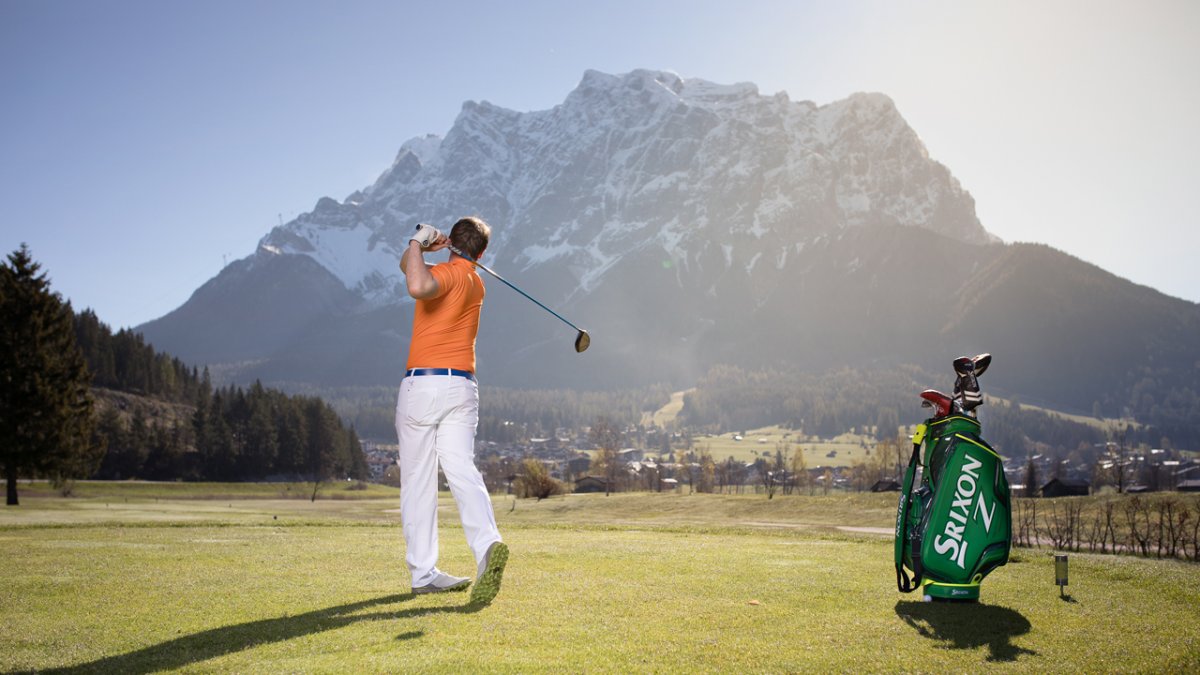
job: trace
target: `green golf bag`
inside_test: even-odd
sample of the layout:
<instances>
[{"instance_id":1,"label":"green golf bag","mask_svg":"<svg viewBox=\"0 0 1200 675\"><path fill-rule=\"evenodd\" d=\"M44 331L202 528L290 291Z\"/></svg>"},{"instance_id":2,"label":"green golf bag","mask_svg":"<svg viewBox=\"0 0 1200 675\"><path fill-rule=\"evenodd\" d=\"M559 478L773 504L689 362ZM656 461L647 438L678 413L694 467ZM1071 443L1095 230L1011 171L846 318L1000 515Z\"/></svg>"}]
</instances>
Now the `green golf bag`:
<instances>
[{"instance_id":1,"label":"green golf bag","mask_svg":"<svg viewBox=\"0 0 1200 675\"><path fill-rule=\"evenodd\" d=\"M982 402L975 377L987 367L991 355L982 355L973 359L964 357L954 362L959 375L954 398L930 389L920 394L926 405L935 408L935 415L917 427L912 455L904 477L897 515L894 550L898 589L906 593L923 587L926 599L977 601L980 583L987 574L1008 561L1011 542L1011 516L1010 493L1001 458L980 436L980 425L973 412ZM921 474L919 485L914 486L918 467Z\"/></svg>"}]
</instances>

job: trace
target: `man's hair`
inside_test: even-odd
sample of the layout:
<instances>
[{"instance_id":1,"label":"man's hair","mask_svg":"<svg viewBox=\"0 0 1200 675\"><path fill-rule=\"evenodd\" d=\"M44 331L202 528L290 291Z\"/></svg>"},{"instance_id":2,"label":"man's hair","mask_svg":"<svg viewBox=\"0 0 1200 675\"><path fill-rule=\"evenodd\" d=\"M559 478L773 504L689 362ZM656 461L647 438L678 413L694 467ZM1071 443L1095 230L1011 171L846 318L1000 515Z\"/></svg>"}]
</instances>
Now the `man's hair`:
<instances>
[{"instance_id":1,"label":"man's hair","mask_svg":"<svg viewBox=\"0 0 1200 675\"><path fill-rule=\"evenodd\" d=\"M453 227L449 236L451 244L456 248L469 256L474 260L478 260L485 250L489 242L491 229L488 224L478 217L471 216L460 219Z\"/></svg>"}]
</instances>

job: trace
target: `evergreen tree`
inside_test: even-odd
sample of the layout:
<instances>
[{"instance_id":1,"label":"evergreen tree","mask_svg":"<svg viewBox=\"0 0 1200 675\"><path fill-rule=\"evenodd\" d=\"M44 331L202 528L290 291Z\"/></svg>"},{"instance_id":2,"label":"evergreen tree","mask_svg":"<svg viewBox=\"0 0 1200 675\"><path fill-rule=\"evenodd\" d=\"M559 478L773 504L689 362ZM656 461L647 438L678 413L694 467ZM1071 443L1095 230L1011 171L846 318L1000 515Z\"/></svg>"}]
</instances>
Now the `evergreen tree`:
<instances>
[{"instance_id":1,"label":"evergreen tree","mask_svg":"<svg viewBox=\"0 0 1200 675\"><path fill-rule=\"evenodd\" d=\"M154 424L152 431L152 438L148 455L143 466L142 473L145 478L153 480L170 480L180 478L185 474L186 470L183 464L184 453L180 440L181 436L177 425L173 425L170 429L161 424Z\"/></svg>"},{"instance_id":2,"label":"evergreen tree","mask_svg":"<svg viewBox=\"0 0 1200 675\"><path fill-rule=\"evenodd\" d=\"M1026 497L1035 497L1039 496L1040 486L1038 485L1039 481L1039 474L1037 464L1031 455L1027 460L1024 472L1024 478L1025 486L1024 491Z\"/></svg>"},{"instance_id":3,"label":"evergreen tree","mask_svg":"<svg viewBox=\"0 0 1200 675\"><path fill-rule=\"evenodd\" d=\"M307 472L313 485L311 501L314 501L321 486L336 475L338 468L339 449L339 444L344 445L345 437L338 433L340 422L332 409L320 399L313 398L305 400L304 409L308 429L307 462Z\"/></svg>"},{"instance_id":4,"label":"evergreen tree","mask_svg":"<svg viewBox=\"0 0 1200 675\"><path fill-rule=\"evenodd\" d=\"M237 465L239 452L233 431L228 421L229 405L229 390L218 389L212 396L207 417L206 432L202 442L198 438L198 448L201 453L202 471L207 480L230 481L237 479Z\"/></svg>"},{"instance_id":5,"label":"evergreen tree","mask_svg":"<svg viewBox=\"0 0 1200 675\"><path fill-rule=\"evenodd\" d=\"M23 245L0 266L0 460L7 485L7 505L18 505L17 480L19 475L41 474L59 480L90 475L95 468L102 452L92 444L93 403L89 390L91 376L75 339L74 314L69 303L50 290L49 280L31 256L27 246Z\"/></svg>"},{"instance_id":6,"label":"evergreen tree","mask_svg":"<svg viewBox=\"0 0 1200 675\"><path fill-rule=\"evenodd\" d=\"M117 382L115 359L112 347L111 334L107 326L101 323L95 313L88 308L77 315L75 322L76 339L87 361L89 369L93 375L93 386L114 388Z\"/></svg>"},{"instance_id":7,"label":"evergreen tree","mask_svg":"<svg viewBox=\"0 0 1200 675\"><path fill-rule=\"evenodd\" d=\"M369 468L367 462L366 456L362 448L362 444L355 429L352 426L345 431L350 457L349 476L357 480L366 480L369 476Z\"/></svg>"},{"instance_id":8,"label":"evergreen tree","mask_svg":"<svg viewBox=\"0 0 1200 675\"><path fill-rule=\"evenodd\" d=\"M279 451L279 447L274 415L269 398L260 382L256 381L245 398L248 416L244 423L245 427L245 442L241 460L240 476L244 479L260 479L268 475L275 465Z\"/></svg>"},{"instance_id":9,"label":"evergreen tree","mask_svg":"<svg viewBox=\"0 0 1200 675\"><path fill-rule=\"evenodd\" d=\"M301 409L299 399L291 399L273 391L273 396L277 401L277 413L275 419L278 450L275 468L276 473L298 476L305 473L307 465L308 425Z\"/></svg>"},{"instance_id":10,"label":"evergreen tree","mask_svg":"<svg viewBox=\"0 0 1200 675\"><path fill-rule=\"evenodd\" d=\"M102 409L97 418L95 427L98 435L105 439L107 450L96 474L96 478L117 480L133 478L138 473L145 458L141 454L142 435L144 435L144 426L135 441L135 435L121 418L120 414L114 405Z\"/></svg>"}]
</instances>

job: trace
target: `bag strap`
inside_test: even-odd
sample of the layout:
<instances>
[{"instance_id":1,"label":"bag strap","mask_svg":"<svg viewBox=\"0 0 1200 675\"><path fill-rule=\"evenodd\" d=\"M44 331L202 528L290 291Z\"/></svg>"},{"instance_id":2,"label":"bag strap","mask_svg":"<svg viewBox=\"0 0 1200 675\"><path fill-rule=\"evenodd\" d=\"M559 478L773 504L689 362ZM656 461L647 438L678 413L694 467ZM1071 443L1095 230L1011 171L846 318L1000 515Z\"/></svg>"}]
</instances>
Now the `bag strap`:
<instances>
[{"instance_id":1,"label":"bag strap","mask_svg":"<svg viewBox=\"0 0 1200 675\"><path fill-rule=\"evenodd\" d=\"M905 571L903 561L904 549L908 541L907 523L910 504L912 487L919 458L920 448L924 440L927 428L925 424L919 424L913 437L913 451L905 473L897 515L896 538L894 548L894 556L897 575L897 585L900 592L905 593L911 592L919 586L921 574L914 570L914 575L911 579Z\"/></svg>"}]
</instances>

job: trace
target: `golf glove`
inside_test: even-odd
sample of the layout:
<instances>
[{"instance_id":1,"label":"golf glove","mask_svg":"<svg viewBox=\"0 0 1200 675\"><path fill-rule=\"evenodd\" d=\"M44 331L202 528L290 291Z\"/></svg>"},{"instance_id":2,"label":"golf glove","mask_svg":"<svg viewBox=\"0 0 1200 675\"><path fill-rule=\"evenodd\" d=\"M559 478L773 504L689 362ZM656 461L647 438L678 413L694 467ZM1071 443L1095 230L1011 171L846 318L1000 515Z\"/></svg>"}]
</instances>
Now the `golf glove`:
<instances>
[{"instance_id":1,"label":"golf glove","mask_svg":"<svg viewBox=\"0 0 1200 675\"><path fill-rule=\"evenodd\" d=\"M428 248L439 239L442 235L437 229L430 225L421 223L417 225L416 234L409 241L417 241L422 248Z\"/></svg>"}]
</instances>

